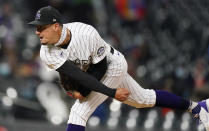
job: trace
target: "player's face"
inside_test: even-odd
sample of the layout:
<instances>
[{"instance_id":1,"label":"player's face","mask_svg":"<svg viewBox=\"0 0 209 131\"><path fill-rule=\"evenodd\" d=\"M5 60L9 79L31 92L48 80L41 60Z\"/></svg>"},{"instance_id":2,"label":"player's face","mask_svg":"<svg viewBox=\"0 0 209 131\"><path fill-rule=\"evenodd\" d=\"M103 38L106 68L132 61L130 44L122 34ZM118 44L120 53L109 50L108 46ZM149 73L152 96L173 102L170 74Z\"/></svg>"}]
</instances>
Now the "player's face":
<instances>
[{"instance_id":1,"label":"player's face","mask_svg":"<svg viewBox=\"0 0 209 131\"><path fill-rule=\"evenodd\" d=\"M41 44L55 44L58 38L57 28L58 27L54 25L56 24L52 24L48 25L42 25L42 26L40 25L36 26L36 34L40 39Z\"/></svg>"}]
</instances>

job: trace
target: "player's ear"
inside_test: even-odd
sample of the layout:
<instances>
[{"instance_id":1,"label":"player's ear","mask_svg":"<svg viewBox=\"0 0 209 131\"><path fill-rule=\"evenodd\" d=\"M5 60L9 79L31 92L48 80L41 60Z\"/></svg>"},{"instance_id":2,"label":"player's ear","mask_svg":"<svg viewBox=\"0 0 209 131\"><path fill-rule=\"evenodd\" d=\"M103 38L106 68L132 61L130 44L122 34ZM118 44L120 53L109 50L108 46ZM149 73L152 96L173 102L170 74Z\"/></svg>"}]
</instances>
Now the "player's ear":
<instances>
[{"instance_id":1,"label":"player's ear","mask_svg":"<svg viewBox=\"0 0 209 131\"><path fill-rule=\"evenodd\" d=\"M60 27L60 24L59 23L55 23L53 26L53 29L56 31L58 31Z\"/></svg>"}]
</instances>

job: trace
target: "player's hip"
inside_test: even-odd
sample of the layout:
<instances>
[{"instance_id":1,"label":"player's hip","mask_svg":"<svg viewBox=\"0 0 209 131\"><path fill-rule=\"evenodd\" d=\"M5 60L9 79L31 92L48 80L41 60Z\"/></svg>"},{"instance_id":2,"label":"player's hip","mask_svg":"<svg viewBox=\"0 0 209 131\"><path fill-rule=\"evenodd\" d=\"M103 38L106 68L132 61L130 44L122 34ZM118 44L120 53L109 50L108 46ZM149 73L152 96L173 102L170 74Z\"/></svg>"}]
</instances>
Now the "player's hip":
<instances>
[{"instance_id":1,"label":"player's hip","mask_svg":"<svg viewBox=\"0 0 209 131\"><path fill-rule=\"evenodd\" d=\"M107 67L106 75L117 76L122 75L127 72L127 70L128 66L125 58L124 55L112 47L111 48L110 53L107 54L107 58L108 68Z\"/></svg>"}]
</instances>

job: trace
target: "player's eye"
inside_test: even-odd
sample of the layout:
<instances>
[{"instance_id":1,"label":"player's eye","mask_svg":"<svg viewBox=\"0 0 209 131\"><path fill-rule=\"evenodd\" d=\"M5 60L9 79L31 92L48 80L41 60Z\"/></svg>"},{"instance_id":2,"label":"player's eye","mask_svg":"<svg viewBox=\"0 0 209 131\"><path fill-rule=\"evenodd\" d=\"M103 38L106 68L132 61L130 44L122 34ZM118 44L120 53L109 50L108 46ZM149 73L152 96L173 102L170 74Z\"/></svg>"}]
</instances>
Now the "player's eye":
<instances>
[{"instance_id":1,"label":"player's eye","mask_svg":"<svg viewBox=\"0 0 209 131\"><path fill-rule=\"evenodd\" d=\"M44 27L43 29L43 26L38 26L37 25L36 30L39 32L43 31Z\"/></svg>"}]
</instances>

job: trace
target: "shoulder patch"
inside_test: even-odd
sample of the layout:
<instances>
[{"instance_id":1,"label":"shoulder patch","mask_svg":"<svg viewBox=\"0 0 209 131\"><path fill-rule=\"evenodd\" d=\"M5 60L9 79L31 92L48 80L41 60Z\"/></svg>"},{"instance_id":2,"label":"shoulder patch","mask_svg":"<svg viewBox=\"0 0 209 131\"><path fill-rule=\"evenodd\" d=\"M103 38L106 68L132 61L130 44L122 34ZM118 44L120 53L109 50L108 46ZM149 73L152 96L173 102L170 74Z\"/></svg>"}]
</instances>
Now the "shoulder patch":
<instances>
[{"instance_id":1,"label":"shoulder patch","mask_svg":"<svg viewBox=\"0 0 209 131\"><path fill-rule=\"evenodd\" d=\"M104 47L100 47L97 52L98 57L99 56L102 56L104 54L105 50L105 48Z\"/></svg>"}]
</instances>

